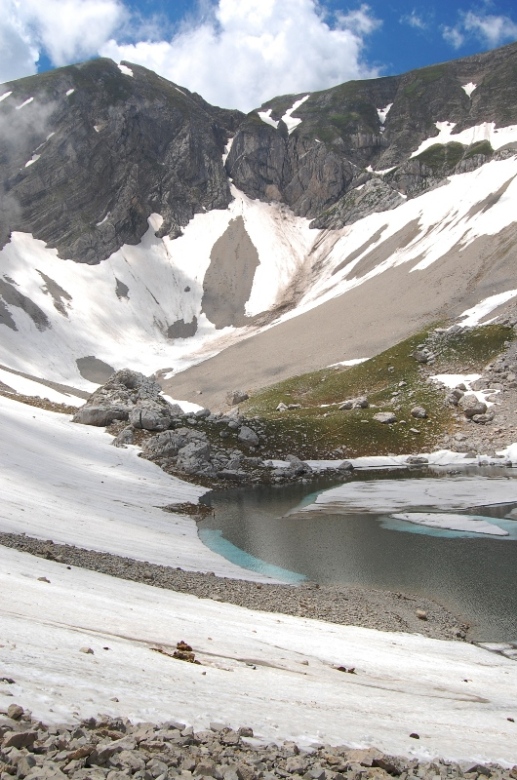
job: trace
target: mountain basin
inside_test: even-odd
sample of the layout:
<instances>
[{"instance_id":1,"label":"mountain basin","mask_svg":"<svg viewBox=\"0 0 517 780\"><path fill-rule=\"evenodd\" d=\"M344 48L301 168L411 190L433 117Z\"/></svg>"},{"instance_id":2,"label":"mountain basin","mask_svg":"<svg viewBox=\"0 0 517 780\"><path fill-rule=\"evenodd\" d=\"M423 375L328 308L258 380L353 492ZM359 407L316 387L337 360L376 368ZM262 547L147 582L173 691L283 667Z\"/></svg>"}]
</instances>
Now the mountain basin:
<instances>
[{"instance_id":1,"label":"mountain basin","mask_svg":"<svg viewBox=\"0 0 517 780\"><path fill-rule=\"evenodd\" d=\"M517 469L472 468L453 473L440 469L356 472L352 481L338 484L321 478L308 484L238 488L211 492L203 499L215 512L198 523L199 536L207 546L240 565L294 583L306 579L316 582L377 588L433 598L470 623L475 641L517 642Z\"/></svg>"}]
</instances>

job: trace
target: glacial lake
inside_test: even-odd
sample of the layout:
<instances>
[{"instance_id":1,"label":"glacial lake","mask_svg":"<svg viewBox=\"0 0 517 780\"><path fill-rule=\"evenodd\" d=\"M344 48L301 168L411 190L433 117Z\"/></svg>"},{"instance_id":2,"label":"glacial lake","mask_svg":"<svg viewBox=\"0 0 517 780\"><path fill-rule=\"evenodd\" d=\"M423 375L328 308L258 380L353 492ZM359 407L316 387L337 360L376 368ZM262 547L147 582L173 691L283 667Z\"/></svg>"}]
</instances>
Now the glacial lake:
<instances>
[{"instance_id":1,"label":"glacial lake","mask_svg":"<svg viewBox=\"0 0 517 780\"><path fill-rule=\"evenodd\" d=\"M441 470L356 472L352 481L337 484L321 478L308 484L239 488L210 492L202 500L213 508L214 514L198 523L199 536L208 547L241 566L293 583L306 579L316 582L357 585L426 596L437 600L471 624L476 641L517 641L517 469L481 468L452 473Z\"/></svg>"}]
</instances>

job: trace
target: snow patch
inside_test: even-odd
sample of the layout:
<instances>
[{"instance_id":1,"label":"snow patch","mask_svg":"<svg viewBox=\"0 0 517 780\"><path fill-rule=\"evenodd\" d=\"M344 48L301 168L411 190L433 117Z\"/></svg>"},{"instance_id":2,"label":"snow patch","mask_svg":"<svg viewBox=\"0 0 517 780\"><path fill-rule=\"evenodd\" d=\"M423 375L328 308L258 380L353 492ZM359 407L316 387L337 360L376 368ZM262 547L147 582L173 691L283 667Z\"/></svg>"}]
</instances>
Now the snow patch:
<instances>
[{"instance_id":1,"label":"snow patch","mask_svg":"<svg viewBox=\"0 0 517 780\"><path fill-rule=\"evenodd\" d=\"M10 387L17 393L27 396L43 398L55 403L59 403L74 406L81 406L85 403L84 399L78 397L65 392L58 391L34 379L30 379L0 368L0 381Z\"/></svg>"},{"instance_id":2,"label":"snow patch","mask_svg":"<svg viewBox=\"0 0 517 780\"><path fill-rule=\"evenodd\" d=\"M119 70L125 75L132 77L134 76L132 69L127 66L123 64L119 63L118 66Z\"/></svg>"},{"instance_id":3,"label":"snow patch","mask_svg":"<svg viewBox=\"0 0 517 780\"><path fill-rule=\"evenodd\" d=\"M292 117L293 112L297 110L310 96L308 93L307 95L300 99L295 102L291 108L286 111L282 118L288 129L290 135L296 127L302 123L302 119Z\"/></svg>"},{"instance_id":4,"label":"snow patch","mask_svg":"<svg viewBox=\"0 0 517 780\"><path fill-rule=\"evenodd\" d=\"M257 112L261 120L265 123L277 129L278 127L279 121L271 118L272 109L268 109L267 111L261 111Z\"/></svg>"},{"instance_id":5,"label":"snow patch","mask_svg":"<svg viewBox=\"0 0 517 780\"><path fill-rule=\"evenodd\" d=\"M228 141L225 147L225 150L222 156L222 160L224 166L225 164L232 147L234 139L234 137L231 137Z\"/></svg>"},{"instance_id":6,"label":"snow patch","mask_svg":"<svg viewBox=\"0 0 517 780\"><path fill-rule=\"evenodd\" d=\"M378 480L346 483L320 493L312 504L296 508L296 512L332 511L346 513L365 512L371 514L390 514L415 508L426 507L444 511L448 510L457 511L490 504L514 503L516 499L516 481L503 478L489 479L462 475L451 476L446 480L427 478L404 481L402 490L400 480ZM394 459L393 465L401 465L400 460ZM455 462L465 460L460 456Z\"/></svg>"},{"instance_id":7,"label":"snow patch","mask_svg":"<svg viewBox=\"0 0 517 780\"><path fill-rule=\"evenodd\" d=\"M435 125L439 132L437 136L432 137L425 140L421 143L417 150L412 153L411 158L419 155L427 149L437 144L446 144L452 142L457 142L467 146L483 141L489 141L493 149L497 150L510 143L517 143L517 125L513 125L496 129L495 122L486 122L467 129L453 135L453 131L457 123L449 122L436 122Z\"/></svg>"},{"instance_id":8,"label":"snow patch","mask_svg":"<svg viewBox=\"0 0 517 780\"><path fill-rule=\"evenodd\" d=\"M387 115L392 107L393 103L389 103L385 108L377 109L377 112L381 125L384 125ZM382 127L381 131L384 129Z\"/></svg>"},{"instance_id":9,"label":"snow patch","mask_svg":"<svg viewBox=\"0 0 517 780\"><path fill-rule=\"evenodd\" d=\"M65 94L68 96L72 95L75 91L75 90L76 89L72 88L68 90L67 90Z\"/></svg>"},{"instance_id":10,"label":"snow patch","mask_svg":"<svg viewBox=\"0 0 517 780\"><path fill-rule=\"evenodd\" d=\"M295 102L283 115L281 119L287 126L290 135L296 127L301 124L302 119L292 117L293 112L297 110L310 96L310 94L308 94ZM263 122L277 129L280 120L275 120L271 118L272 110L271 108L264 111L257 111L258 115Z\"/></svg>"},{"instance_id":11,"label":"snow patch","mask_svg":"<svg viewBox=\"0 0 517 780\"><path fill-rule=\"evenodd\" d=\"M18 106L16 106L16 110L19 110L33 102L34 98L32 97L30 97L21 104Z\"/></svg>"},{"instance_id":12,"label":"snow patch","mask_svg":"<svg viewBox=\"0 0 517 780\"><path fill-rule=\"evenodd\" d=\"M462 326L471 327L478 325L483 319L495 309L517 296L517 288L491 296L483 300L475 306L467 310L460 315L460 318L465 318L461 323ZM483 324L488 324L494 320L491 320Z\"/></svg>"},{"instance_id":13,"label":"snow patch","mask_svg":"<svg viewBox=\"0 0 517 780\"><path fill-rule=\"evenodd\" d=\"M338 362L330 365L329 368L335 367L348 366L352 366L360 364L367 361L370 358L357 358L355 359L351 359Z\"/></svg>"},{"instance_id":14,"label":"snow patch","mask_svg":"<svg viewBox=\"0 0 517 780\"><path fill-rule=\"evenodd\" d=\"M465 92L469 98L470 98L473 92L477 87L477 85L472 82L467 83L469 84L462 85L462 88Z\"/></svg>"},{"instance_id":15,"label":"snow patch","mask_svg":"<svg viewBox=\"0 0 517 780\"><path fill-rule=\"evenodd\" d=\"M0 102L12 95L12 91L8 91L0 95Z\"/></svg>"},{"instance_id":16,"label":"snow patch","mask_svg":"<svg viewBox=\"0 0 517 780\"><path fill-rule=\"evenodd\" d=\"M508 536L509 532L501 528L494 523L490 523L486 519L474 516L461 515L457 514L435 513L428 512L424 513L418 512L392 514L393 518L420 525L424 525L429 527L446 529L486 535L503 536Z\"/></svg>"},{"instance_id":17,"label":"snow patch","mask_svg":"<svg viewBox=\"0 0 517 780\"><path fill-rule=\"evenodd\" d=\"M107 212L107 213L103 219L95 224L98 227L104 224L109 219L110 213L111 212Z\"/></svg>"},{"instance_id":18,"label":"snow patch","mask_svg":"<svg viewBox=\"0 0 517 780\"><path fill-rule=\"evenodd\" d=\"M26 163L24 167L26 168L30 166L40 159L41 155L37 154L33 154L32 158Z\"/></svg>"}]
</instances>

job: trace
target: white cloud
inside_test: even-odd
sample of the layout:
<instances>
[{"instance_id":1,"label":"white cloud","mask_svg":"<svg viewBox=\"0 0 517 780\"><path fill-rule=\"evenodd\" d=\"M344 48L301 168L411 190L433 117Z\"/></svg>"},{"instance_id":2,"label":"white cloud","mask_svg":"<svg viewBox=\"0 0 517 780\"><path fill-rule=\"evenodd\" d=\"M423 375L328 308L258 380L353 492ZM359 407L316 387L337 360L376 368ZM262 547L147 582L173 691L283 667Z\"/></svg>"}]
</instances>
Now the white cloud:
<instances>
[{"instance_id":1,"label":"white cloud","mask_svg":"<svg viewBox=\"0 0 517 780\"><path fill-rule=\"evenodd\" d=\"M0 82L8 81L34 74L36 70L36 64L39 56L38 49L33 43L23 23L18 18L14 6L7 1L7 5L2 11L2 18L0 22Z\"/></svg>"},{"instance_id":2,"label":"white cloud","mask_svg":"<svg viewBox=\"0 0 517 780\"><path fill-rule=\"evenodd\" d=\"M475 38L488 47L494 47L513 40L517 39L517 24L510 17L503 15L495 15L478 12L469 11L461 13L458 23L453 27L444 27L442 31L444 39L456 49L460 48L468 38Z\"/></svg>"},{"instance_id":3,"label":"white cloud","mask_svg":"<svg viewBox=\"0 0 517 780\"><path fill-rule=\"evenodd\" d=\"M354 11L337 16L334 25L329 24L316 0L219 0L218 5L210 7L204 19L183 28L170 40L148 41L120 45L114 38L100 49L101 54L117 60L125 59L145 66L173 81L199 93L212 104L249 110L275 95L322 89L350 79L376 76L377 72L365 65L362 59L365 37L379 25L369 7L364 4Z\"/></svg>"},{"instance_id":4,"label":"white cloud","mask_svg":"<svg viewBox=\"0 0 517 780\"><path fill-rule=\"evenodd\" d=\"M400 22L407 24L415 29L424 30L428 28L428 25L422 16L417 13L416 10L412 10L410 14L405 15L401 17Z\"/></svg>"},{"instance_id":5,"label":"white cloud","mask_svg":"<svg viewBox=\"0 0 517 780\"><path fill-rule=\"evenodd\" d=\"M2 0L2 15L0 19L0 82L36 73L36 64L42 51L46 53L53 64L59 66L95 55L104 42L119 29L129 15L120 0L34 0Z\"/></svg>"},{"instance_id":6,"label":"white cloud","mask_svg":"<svg viewBox=\"0 0 517 780\"><path fill-rule=\"evenodd\" d=\"M347 80L376 76L378 71L367 66L363 59L365 40L380 24L367 4L362 4L346 13L330 14L318 0L197 0L198 15L183 22L172 36L163 31L155 18L146 19L135 12L131 13L121 0L0 0L4 6L0 20L0 82L35 73L39 56L43 53L57 66L79 61L98 54L141 64L201 95L210 102L227 107L249 110L275 95L323 89Z\"/></svg>"}]
</instances>

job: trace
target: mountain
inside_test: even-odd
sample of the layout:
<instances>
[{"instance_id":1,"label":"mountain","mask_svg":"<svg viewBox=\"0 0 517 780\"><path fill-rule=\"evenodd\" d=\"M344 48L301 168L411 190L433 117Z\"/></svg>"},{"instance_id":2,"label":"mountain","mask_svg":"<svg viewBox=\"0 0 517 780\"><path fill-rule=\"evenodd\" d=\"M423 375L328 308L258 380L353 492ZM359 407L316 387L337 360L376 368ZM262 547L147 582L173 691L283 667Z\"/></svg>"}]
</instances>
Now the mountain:
<instances>
[{"instance_id":1,"label":"mountain","mask_svg":"<svg viewBox=\"0 0 517 780\"><path fill-rule=\"evenodd\" d=\"M158 375L170 395L222 407L229 388L252 390L281 379L343 361L372 356L432 323L453 321L487 298L486 312L497 310L515 295L514 271L517 110L514 82L517 65L517 43L495 51L386 78L344 84L322 92L276 97L248 115L211 106L199 96L139 66L100 59L5 84L0 91L0 238L2 270L0 278L1 380L9 386L9 374L58 383L80 397L124 365Z\"/></svg>"}]
</instances>

